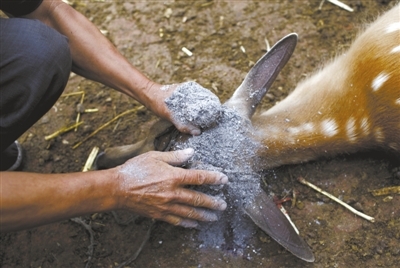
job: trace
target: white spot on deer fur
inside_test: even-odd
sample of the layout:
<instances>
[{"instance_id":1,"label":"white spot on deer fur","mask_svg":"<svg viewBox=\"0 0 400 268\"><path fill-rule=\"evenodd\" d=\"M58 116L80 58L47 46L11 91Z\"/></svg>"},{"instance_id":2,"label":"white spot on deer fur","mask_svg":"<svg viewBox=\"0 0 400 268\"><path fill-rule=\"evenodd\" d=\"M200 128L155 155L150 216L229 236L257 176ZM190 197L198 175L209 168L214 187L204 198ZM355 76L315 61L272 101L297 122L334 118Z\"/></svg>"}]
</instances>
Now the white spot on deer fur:
<instances>
[{"instance_id":1,"label":"white spot on deer fur","mask_svg":"<svg viewBox=\"0 0 400 268\"><path fill-rule=\"evenodd\" d=\"M312 123L306 123L296 127L290 127L286 130L289 132L293 134L297 134L305 132L308 133L313 131L314 129L314 124Z\"/></svg>"},{"instance_id":2,"label":"white spot on deer fur","mask_svg":"<svg viewBox=\"0 0 400 268\"><path fill-rule=\"evenodd\" d=\"M373 91L376 91L381 88L382 85L389 79L389 75L384 73L380 73L372 82L372 85Z\"/></svg>"},{"instance_id":3,"label":"white spot on deer fur","mask_svg":"<svg viewBox=\"0 0 400 268\"><path fill-rule=\"evenodd\" d=\"M348 138L350 142L353 142L357 140L356 134L355 119L352 117L347 121L346 128L346 133Z\"/></svg>"},{"instance_id":4,"label":"white spot on deer fur","mask_svg":"<svg viewBox=\"0 0 400 268\"><path fill-rule=\"evenodd\" d=\"M290 127L286 130L292 134L297 134L302 131L301 130L299 127Z\"/></svg>"},{"instance_id":5,"label":"white spot on deer fur","mask_svg":"<svg viewBox=\"0 0 400 268\"><path fill-rule=\"evenodd\" d=\"M336 120L331 119L327 119L323 121L322 120L321 126L321 130L323 134L329 137L332 137L338 133L338 127L335 121Z\"/></svg>"},{"instance_id":6,"label":"white spot on deer fur","mask_svg":"<svg viewBox=\"0 0 400 268\"><path fill-rule=\"evenodd\" d=\"M386 28L386 33L391 33L397 31L399 31L400 29L400 22L396 22L391 24Z\"/></svg>"},{"instance_id":7,"label":"white spot on deer fur","mask_svg":"<svg viewBox=\"0 0 400 268\"><path fill-rule=\"evenodd\" d=\"M395 100L395 104L398 105L400 105L400 98L399 98Z\"/></svg>"},{"instance_id":8,"label":"white spot on deer fur","mask_svg":"<svg viewBox=\"0 0 400 268\"><path fill-rule=\"evenodd\" d=\"M399 53L400 51L400 46L397 46L393 48L390 53Z\"/></svg>"},{"instance_id":9,"label":"white spot on deer fur","mask_svg":"<svg viewBox=\"0 0 400 268\"><path fill-rule=\"evenodd\" d=\"M362 132L365 136L369 135L370 131L370 127L369 122L367 117L364 117L361 121L360 126L360 130L361 128Z\"/></svg>"},{"instance_id":10,"label":"white spot on deer fur","mask_svg":"<svg viewBox=\"0 0 400 268\"><path fill-rule=\"evenodd\" d=\"M384 137L385 139L382 129L380 127L376 127L378 128L375 128L373 132L374 132L374 134L376 141L382 143L384 142Z\"/></svg>"},{"instance_id":11,"label":"white spot on deer fur","mask_svg":"<svg viewBox=\"0 0 400 268\"><path fill-rule=\"evenodd\" d=\"M312 132L314 129L314 124L312 123L306 123L302 125L301 128L306 132Z\"/></svg>"}]
</instances>

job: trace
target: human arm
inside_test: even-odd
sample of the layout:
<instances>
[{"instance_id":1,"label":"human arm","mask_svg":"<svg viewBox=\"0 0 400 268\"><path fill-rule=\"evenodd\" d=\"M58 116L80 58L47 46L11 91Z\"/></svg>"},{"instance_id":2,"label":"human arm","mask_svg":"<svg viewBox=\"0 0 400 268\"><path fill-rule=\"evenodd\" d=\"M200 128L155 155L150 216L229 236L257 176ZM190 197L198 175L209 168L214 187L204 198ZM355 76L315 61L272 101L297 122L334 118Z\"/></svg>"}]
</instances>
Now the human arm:
<instances>
[{"instance_id":1,"label":"human arm","mask_svg":"<svg viewBox=\"0 0 400 268\"><path fill-rule=\"evenodd\" d=\"M95 26L83 15L68 5L59 0L44 0L40 6L34 11L23 17L34 19L38 19L68 37L73 61L73 71L80 75L106 85L130 96L134 98L143 104L157 115L171 122L182 132L194 134L200 134L200 129L196 126L188 124L184 125L180 124L165 104L164 100L174 92L176 85L171 86L166 90L161 90L161 85L149 79L132 65Z\"/></svg>"},{"instance_id":2,"label":"human arm","mask_svg":"<svg viewBox=\"0 0 400 268\"><path fill-rule=\"evenodd\" d=\"M220 173L196 170L188 170L176 167L186 162L193 154L193 149L172 152L152 152L141 155L128 161L123 165L112 169L97 171L62 174L43 174L15 172L0 172L1 189L0 206L0 226L1 232L19 230L33 227L86 214L122 209L129 210L138 214L185 227L195 227L198 220L205 221L212 221L217 219L215 214L209 210L224 210L227 206L223 200L213 197L185 188L186 185L219 184L228 182L226 176Z\"/></svg>"}]
</instances>

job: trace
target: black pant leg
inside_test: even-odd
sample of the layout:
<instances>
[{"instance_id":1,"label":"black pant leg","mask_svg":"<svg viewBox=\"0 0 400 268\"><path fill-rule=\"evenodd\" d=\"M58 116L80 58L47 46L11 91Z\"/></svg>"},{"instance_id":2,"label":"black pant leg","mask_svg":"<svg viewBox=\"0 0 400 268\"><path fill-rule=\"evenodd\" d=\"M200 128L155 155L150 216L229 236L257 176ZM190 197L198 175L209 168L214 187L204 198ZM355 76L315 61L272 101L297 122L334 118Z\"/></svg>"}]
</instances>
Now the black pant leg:
<instances>
[{"instance_id":1,"label":"black pant leg","mask_svg":"<svg viewBox=\"0 0 400 268\"><path fill-rule=\"evenodd\" d=\"M53 29L38 21L28 19L12 18L10 19L0 19L0 146L0 151L2 151L18 138L36 122L52 107L63 91L68 80L71 69L72 61L70 50L67 38Z\"/></svg>"}]
</instances>

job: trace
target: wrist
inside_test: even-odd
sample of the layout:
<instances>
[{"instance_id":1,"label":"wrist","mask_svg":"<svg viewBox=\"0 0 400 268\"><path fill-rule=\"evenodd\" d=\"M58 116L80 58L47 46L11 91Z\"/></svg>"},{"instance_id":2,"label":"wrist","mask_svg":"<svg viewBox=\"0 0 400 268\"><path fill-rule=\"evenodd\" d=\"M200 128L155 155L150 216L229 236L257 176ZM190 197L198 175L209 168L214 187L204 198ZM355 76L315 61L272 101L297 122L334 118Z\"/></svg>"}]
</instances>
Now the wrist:
<instances>
[{"instance_id":1,"label":"wrist","mask_svg":"<svg viewBox=\"0 0 400 268\"><path fill-rule=\"evenodd\" d=\"M82 207L88 206L86 213L101 212L105 212L114 210L119 208L118 205L118 184L116 179L116 175L115 168L112 169L86 172L85 174L81 173L83 176L87 176L86 186L85 188L85 184L81 186L83 192L87 192L87 198L82 198L86 204L81 204Z\"/></svg>"},{"instance_id":2,"label":"wrist","mask_svg":"<svg viewBox=\"0 0 400 268\"><path fill-rule=\"evenodd\" d=\"M107 193L103 196L104 200L104 211L108 211L121 209L122 207L121 202L122 204L123 197L121 191L121 181L118 175L118 167L114 168L100 171L101 172L106 172L105 177L106 181L104 185L105 189L109 189L104 192Z\"/></svg>"},{"instance_id":3,"label":"wrist","mask_svg":"<svg viewBox=\"0 0 400 268\"><path fill-rule=\"evenodd\" d=\"M158 116L164 119L171 120L168 110L166 106L165 101L173 92L177 85L162 85L152 81L149 81L146 86L146 88L144 91L144 97L145 99L143 103L146 107Z\"/></svg>"}]
</instances>

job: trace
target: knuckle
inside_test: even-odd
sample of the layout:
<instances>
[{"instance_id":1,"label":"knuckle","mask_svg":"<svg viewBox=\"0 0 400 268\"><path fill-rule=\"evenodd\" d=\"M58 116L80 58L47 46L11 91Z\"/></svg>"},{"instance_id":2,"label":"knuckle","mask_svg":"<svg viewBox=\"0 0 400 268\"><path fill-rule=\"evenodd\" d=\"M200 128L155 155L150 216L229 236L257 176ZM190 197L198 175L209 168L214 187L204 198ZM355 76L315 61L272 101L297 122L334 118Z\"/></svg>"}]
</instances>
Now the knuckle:
<instances>
[{"instance_id":1,"label":"knuckle","mask_svg":"<svg viewBox=\"0 0 400 268\"><path fill-rule=\"evenodd\" d=\"M179 151L172 151L171 155L172 159L172 161L177 162L181 161L181 155Z\"/></svg>"},{"instance_id":2,"label":"knuckle","mask_svg":"<svg viewBox=\"0 0 400 268\"><path fill-rule=\"evenodd\" d=\"M174 218L174 220L172 220L172 224L176 226L180 226L182 222L183 221L179 218Z\"/></svg>"},{"instance_id":3,"label":"knuckle","mask_svg":"<svg viewBox=\"0 0 400 268\"><path fill-rule=\"evenodd\" d=\"M203 203L201 195L198 193L196 193L193 201L194 206L201 206Z\"/></svg>"},{"instance_id":4,"label":"knuckle","mask_svg":"<svg viewBox=\"0 0 400 268\"><path fill-rule=\"evenodd\" d=\"M186 216L186 218L194 218L195 217L197 213L195 209L190 209Z\"/></svg>"},{"instance_id":5,"label":"knuckle","mask_svg":"<svg viewBox=\"0 0 400 268\"><path fill-rule=\"evenodd\" d=\"M197 180L199 185L201 185L205 183L207 178L206 174L203 172L198 172L197 175Z\"/></svg>"},{"instance_id":6,"label":"knuckle","mask_svg":"<svg viewBox=\"0 0 400 268\"><path fill-rule=\"evenodd\" d=\"M178 226L182 223L182 219L178 217L170 215L168 215L165 217L165 221L173 225Z\"/></svg>"},{"instance_id":7,"label":"knuckle","mask_svg":"<svg viewBox=\"0 0 400 268\"><path fill-rule=\"evenodd\" d=\"M182 184L186 184L190 179L186 170L183 170L180 176L180 183Z\"/></svg>"}]
</instances>

